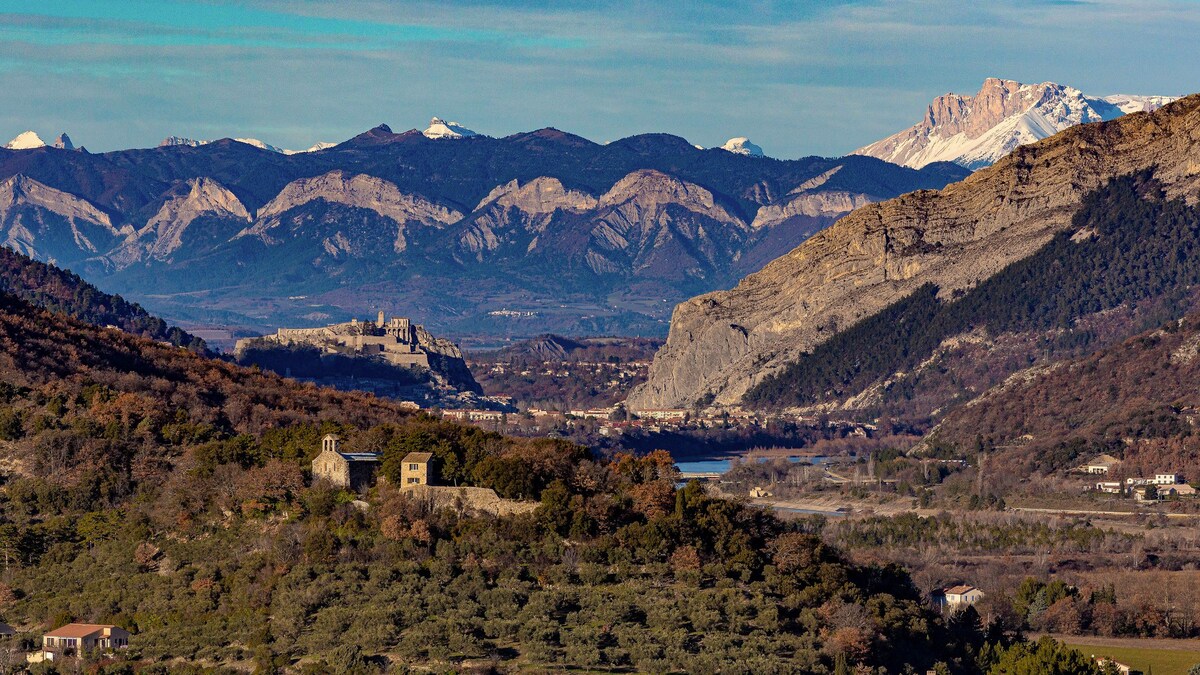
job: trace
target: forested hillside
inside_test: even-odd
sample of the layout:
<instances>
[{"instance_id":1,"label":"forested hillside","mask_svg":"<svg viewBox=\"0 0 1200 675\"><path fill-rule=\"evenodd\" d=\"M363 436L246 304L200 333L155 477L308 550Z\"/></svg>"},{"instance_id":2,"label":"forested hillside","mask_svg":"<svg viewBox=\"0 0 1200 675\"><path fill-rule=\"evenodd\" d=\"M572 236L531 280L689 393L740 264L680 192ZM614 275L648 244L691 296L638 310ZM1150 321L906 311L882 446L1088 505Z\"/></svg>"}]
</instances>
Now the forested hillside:
<instances>
[{"instance_id":1,"label":"forested hillside","mask_svg":"<svg viewBox=\"0 0 1200 675\"><path fill-rule=\"evenodd\" d=\"M777 374L767 378L746 394L746 404L783 407L849 398L896 373L912 371L949 338L981 330L992 339L1006 334L1035 333L1046 337L1035 341L1026 361L1010 360L1000 377L1033 361L1085 353L1104 330L1078 320L1123 306L1143 309L1136 321L1118 327L1118 339L1142 330L1146 322L1181 316L1190 306L1192 287L1200 281L1200 213L1180 200L1166 200L1148 172L1117 179L1087 196L1075 216L1072 231L1060 233L1034 255L1017 262L968 291L951 298L938 298L938 288L927 284L913 294L841 332ZM919 394L901 385L897 393L911 397ZM947 402L934 400L925 413Z\"/></svg>"},{"instance_id":2,"label":"forested hillside","mask_svg":"<svg viewBox=\"0 0 1200 675\"><path fill-rule=\"evenodd\" d=\"M97 326L114 326L131 333L185 347L198 352L205 352L207 348L202 340L151 315L138 304L128 302L118 295L106 294L69 271L34 260L7 247L0 246L0 291L10 293L34 305L53 312L60 312Z\"/></svg>"},{"instance_id":3,"label":"forested hillside","mask_svg":"<svg viewBox=\"0 0 1200 675\"><path fill-rule=\"evenodd\" d=\"M384 401L302 385L114 330L99 329L36 309L13 296L0 296L0 443L5 475L0 511L0 542L7 567L0 595L3 620L31 634L68 620L115 622L133 631L131 658L258 668L259 672L377 672L389 661L445 669L567 666L645 671L841 673L856 665L920 671L945 661L957 672L979 672L984 634L977 625L951 634L898 567L851 564L802 528L745 505L710 497L696 483L678 491L670 458L662 453L604 463L564 440L522 440L411 415ZM443 482L494 488L502 497L539 501L534 513L497 519L460 508L439 509L394 488L402 457L413 449L433 452ZM310 479L308 467L322 433L339 432L350 449L381 451L386 482L359 496Z\"/></svg>"},{"instance_id":4,"label":"forested hillside","mask_svg":"<svg viewBox=\"0 0 1200 675\"><path fill-rule=\"evenodd\" d=\"M1121 470L1133 475L1149 475L1167 470L1200 477L1200 441L1195 426L1200 420L1200 394L1195 386L1200 377L1200 314L1192 314L1088 357L1023 372L976 401L948 415L933 436L933 444L959 450L998 452L1032 470L1046 471L1070 467L1103 452L1124 459Z\"/></svg>"}]
</instances>

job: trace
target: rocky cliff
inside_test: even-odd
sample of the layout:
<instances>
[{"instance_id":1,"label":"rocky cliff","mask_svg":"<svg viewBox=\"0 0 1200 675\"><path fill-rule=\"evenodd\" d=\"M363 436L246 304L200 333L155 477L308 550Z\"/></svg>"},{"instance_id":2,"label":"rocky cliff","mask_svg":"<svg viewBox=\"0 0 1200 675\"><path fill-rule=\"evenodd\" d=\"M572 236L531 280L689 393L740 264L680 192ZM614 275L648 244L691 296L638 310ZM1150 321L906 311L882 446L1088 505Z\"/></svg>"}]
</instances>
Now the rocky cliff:
<instances>
[{"instance_id":1,"label":"rocky cliff","mask_svg":"<svg viewBox=\"0 0 1200 675\"><path fill-rule=\"evenodd\" d=\"M1150 113L1137 113L1109 122L1073 127L1039 143L1021 147L998 163L940 191L920 191L858 209L728 291L705 294L676 306L667 343L654 360L649 381L630 394L631 408L675 407L701 402L736 405L750 386L847 326L904 297L923 284L934 283L944 296L971 286L1039 249L1056 233L1067 228L1081 196L1115 177L1151 168L1168 195L1195 200L1200 183L1200 95L1192 96Z\"/></svg>"},{"instance_id":2,"label":"rocky cliff","mask_svg":"<svg viewBox=\"0 0 1200 675\"><path fill-rule=\"evenodd\" d=\"M976 95L968 96L950 93L935 98L928 107L922 120L908 129L860 149L856 153L875 157L899 164L918 168L935 161L950 161L974 169L989 165L1021 145L1031 143L1075 125L1114 119L1128 112L1156 109L1174 98L1159 96L1112 96L1103 98L1087 96L1077 89L1051 82L1029 84L989 77Z\"/></svg>"}]
</instances>

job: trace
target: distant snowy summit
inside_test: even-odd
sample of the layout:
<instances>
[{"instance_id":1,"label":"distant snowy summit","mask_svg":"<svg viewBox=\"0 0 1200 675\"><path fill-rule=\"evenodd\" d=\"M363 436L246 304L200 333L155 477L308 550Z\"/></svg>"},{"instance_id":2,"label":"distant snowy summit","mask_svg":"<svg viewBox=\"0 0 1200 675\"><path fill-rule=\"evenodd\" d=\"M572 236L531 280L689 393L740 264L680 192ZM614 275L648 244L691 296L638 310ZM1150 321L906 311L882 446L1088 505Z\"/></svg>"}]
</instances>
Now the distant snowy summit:
<instances>
[{"instance_id":1,"label":"distant snowy summit","mask_svg":"<svg viewBox=\"0 0 1200 675\"><path fill-rule=\"evenodd\" d=\"M765 157L764 153L761 147L753 143L747 137L736 137L728 140L720 149L737 154L755 157Z\"/></svg>"},{"instance_id":2,"label":"distant snowy summit","mask_svg":"<svg viewBox=\"0 0 1200 675\"><path fill-rule=\"evenodd\" d=\"M282 154L289 155L314 152L335 146L337 144L326 142L319 142L304 150L291 150L272 145L255 138L233 138L232 140L265 150ZM192 147L198 147L212 142L177 136L169 136L159 143L159 147L183 146Z\"/></svg>"},{"instance_id":3,"label":"distant snowy summit","mask_svg":"<svg viewBox=\"0 0 1200 675\"><path fill-rule=\"evenodd\" d=\"M973 170L988 166L1020 146L1040 140L1075 125L1111 119L1134 112L1150 112L1179 98L1168 96L1116 95L1105 97L1091 97L1074 88L1054 83L1024 84L1011 80L988 78L975 96L965 96L951 93L935 98L928 108L924 119L906 130L857 150L853 154L866 155L914 168L920 168L933 162L949 161Z\"/></svg>"},{"instance_id":4,"label":"distant snowy summit","mask_svg":"<svg viewBox=\"0 0 1200 675\"><path fill-rule=\"evenodd\" d=\"M34 149L48 146L35 131L25 131L17 136L7 143L4 147L11 150L19 150ZM59 135L50 147L68 150L76 150L76 148L68 135L64 132Z\"/></svg>"},{"instance_id":5,"label":"distant snowy summit","mask_svg":"<svg viewBox=\"0 0 1200 675\"><path fill-rule=\"evenodd\" d=\"M437 117L433 117L428 128L421 133L431 139L457 139L471 137L479 135L475 132L463 126L456 122L447 122Z\"/></svg>"}]
</instances>

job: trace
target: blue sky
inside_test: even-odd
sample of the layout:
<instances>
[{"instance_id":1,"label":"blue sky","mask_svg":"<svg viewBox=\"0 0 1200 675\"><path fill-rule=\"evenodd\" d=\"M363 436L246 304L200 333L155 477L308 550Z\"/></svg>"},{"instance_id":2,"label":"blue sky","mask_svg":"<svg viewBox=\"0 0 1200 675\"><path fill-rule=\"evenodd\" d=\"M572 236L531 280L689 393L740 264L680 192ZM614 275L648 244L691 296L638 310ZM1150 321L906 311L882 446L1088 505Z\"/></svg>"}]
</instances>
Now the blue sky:
<instances>
[{"instance_id":1,"label":"blue sky","mask_svg":"<svg viewBox=\"0 0 1200 675\"><path fill-rule=\"evenodd\" d=\"M1200 2L1193 0L1001 0L953 2L947 0L736 2L659 0L654 2L453 0L435 2L118 0L0 1L0 142L29 128L49 139L63 130L92 151L151 146L170 134L201 138L247 136L298 149L319 141L339 141L384 121L396 130L422 127L436 114L495 137L552 125L603 142L646 131L670 132L707 147L733 136L747 135L773 156L840 155L920 120L929 99L946 91L973 93L986 76L1067 83L1090 93L1184 94L1200 91Z\"/></svg>"}]
</instances>

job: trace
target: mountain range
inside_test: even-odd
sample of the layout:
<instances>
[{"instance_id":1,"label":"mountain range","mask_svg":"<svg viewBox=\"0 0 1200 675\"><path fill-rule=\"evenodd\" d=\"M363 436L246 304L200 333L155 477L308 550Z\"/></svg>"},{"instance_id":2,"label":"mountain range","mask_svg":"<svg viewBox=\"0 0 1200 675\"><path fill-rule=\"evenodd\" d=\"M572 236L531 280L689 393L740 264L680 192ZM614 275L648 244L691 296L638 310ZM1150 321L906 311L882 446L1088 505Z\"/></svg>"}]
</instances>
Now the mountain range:
<instances>
[{"instance_id":1,"label":"mountain range","mask_svg":"<svg viewBox=\"0 0 1200 675\"><path fill-rule=\"evenodd\" d=\"M254 328L326 323L381 310L420 321L439 333L528 334L542 332L663 334L671 305L692 295L731 285L858 206L919 189L939 188L968 174L963 168L945 162L916 170L861 156L780 161L755 155L748 141L733 151L700 149L676 136L647 133L603 145L551 128L499 138L466 134L460 124L440 124L458 135L436 138L418 130L396 133L383 124L336 146L291 155L232 139L196 144L179 139L156 148L90 154L47 147L0 151L0 235L4 244L40 260L56 262L173 320Z\"/></svg>"},{"instance_id":2,"label":"mountain range","mask_svg":"<svg viewBox=\"0 0 1200 675\"><path fill-rule=\"evenodd\" d=\"M667 342L652 364L649 380L629 396L633 409L708 405L889 410L880 400L900 407L924 395L923 406L908 412L923 417L977 395L1007 375L1057 352L1073 354L1110 344L1152 322L1175 318L1195 306L1200 260L1191 253L1200 243L1200 218L1194 211L1200 176L1200 95L1191 95L1154 112L1072 127L1040 142L1019 147L997 163L939 191L920 191L860 208L728 290L705 294L676 307Z\"/></svg>"},{"instance_id":3,"label":"mountain range","mask_svg":"<svg viewBox=\"0 0 1200 675\"><path fill-rule=\"evenodd\" d=\"M1077 89L1051 82L1024 84L1011 80L988 78L974 97L950 93L937 97L929 106L923 119L907 129L857 150L856 154L871 156L915 168L939 161L953 162L971 169L977 169L994 163L1017 147L1043 139L1072 126L1091 122L1111 120L1128 113L1153 111L1177 98L1168 96L1115 95L1103 97L1087 96Z\"/></svg>"}]
</instances>

